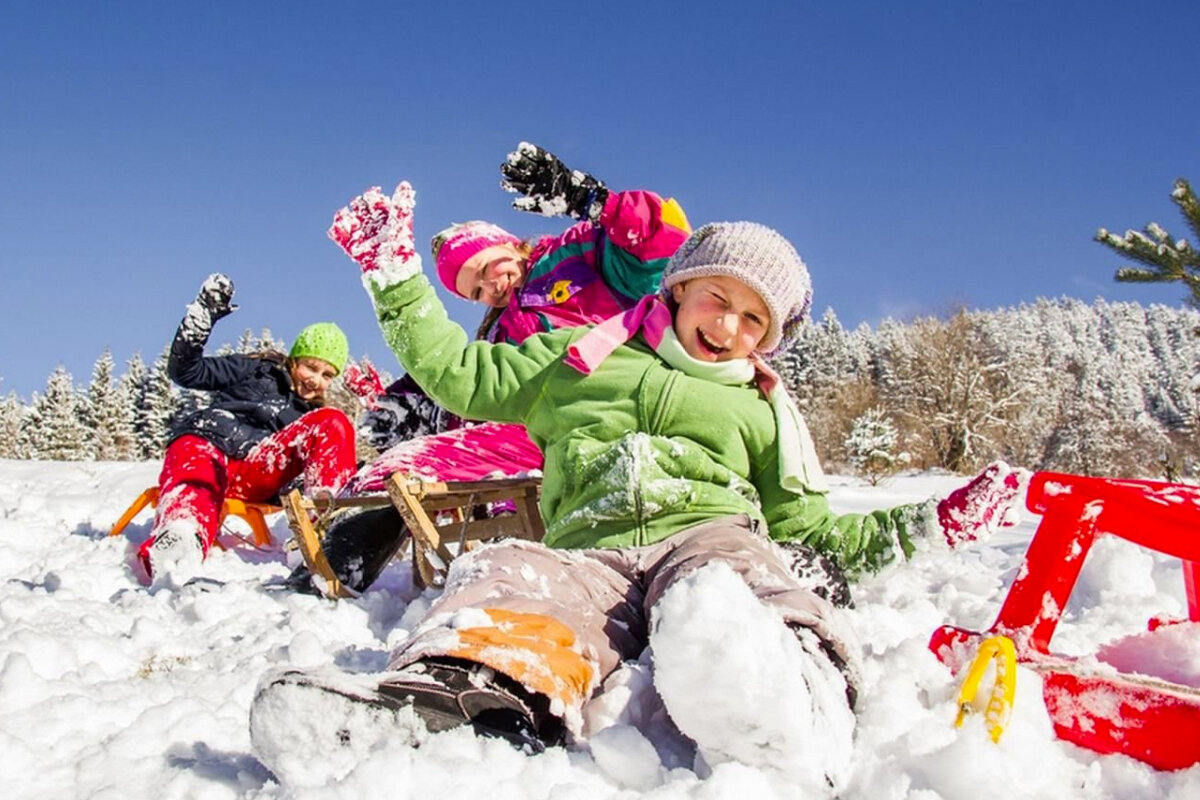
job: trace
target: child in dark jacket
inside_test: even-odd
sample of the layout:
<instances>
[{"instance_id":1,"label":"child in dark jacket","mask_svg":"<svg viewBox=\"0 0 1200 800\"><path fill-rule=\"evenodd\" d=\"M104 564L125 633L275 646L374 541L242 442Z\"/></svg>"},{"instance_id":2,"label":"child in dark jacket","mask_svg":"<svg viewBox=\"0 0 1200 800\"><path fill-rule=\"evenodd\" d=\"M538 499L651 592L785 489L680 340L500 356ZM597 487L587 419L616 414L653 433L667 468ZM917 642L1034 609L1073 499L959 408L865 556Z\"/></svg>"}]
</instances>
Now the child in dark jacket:
<instances>
[{"instance_id":1,"label":"child in dark jacket","mask_svg":"<svg viewBox=\"0 0 1200 800\"><path fill-rule=\"evenodd\" d=\"M202 354L215 322L233 311L233 284L227 276L215 274L206 279L180 325L169 352L168 375L181 387L212 392L211 404L178 420L171 428L159 480L159 498L152 533L137 553L151 581L172 573L178 581L195 572L213 544L219 528L224 497L265 502L300 475L308 492L336 492L351 476L355 467L354 429L342 411L324 406L325 390L347 363L347 338L334 323L313 323L300 332L286 357L277 353L207 357Z\"/></svg>"},{"instance_id":2,"label":"child in dark jacket","mask_svg":"<svg viewBox=\"0 0 1200 800\"><path fill-rule=\"evenodd\" d=\"M806 267L784 237L760 224L739 222L705 225L692 235L669 262L659 292L601 324L530 336L519 346L473 342L448 319L414 255L361 264L387 342L417 381L450 410L472 417L523 422L546 459L540 504L547 528L544 543L501 542L477 549L454 561L443 593L392 655L389 670L373 687L295 672L265 677L251 712L251 734L262 759L286 774L292 753L332 753L365 746L336 725L314 725L273 712L302 697L345 706L345 718L367 706L402 727L416 715L431 732L463 724L537 748L580 731L582 706L618 666L652 646L656 683L671 718L710 764L727 759L788 769L815 794L844 786L848 773L861 654L853 631L838 610L797 578L774 541L806 543L848 570L876 569L908 551L913 536L939 530L935 517L912 506L866 514L833 514L826 498L827 486L802 418L760 355L772 351L809 310L812 292ZM768 614L777 628L763 639L723 641L702 664L658 638L668 598L685 598L702 572L715 583L737 584L746 615ZM729 700L726 690L747 679L729 653L760 652L771 697L787 714ZM703 698L675 690L669 671L702 670L709 690ZM411 225L412 188L401 184L396 212ZM386 251L412 253L403 231Z\"/></svg>"}]
</instances>

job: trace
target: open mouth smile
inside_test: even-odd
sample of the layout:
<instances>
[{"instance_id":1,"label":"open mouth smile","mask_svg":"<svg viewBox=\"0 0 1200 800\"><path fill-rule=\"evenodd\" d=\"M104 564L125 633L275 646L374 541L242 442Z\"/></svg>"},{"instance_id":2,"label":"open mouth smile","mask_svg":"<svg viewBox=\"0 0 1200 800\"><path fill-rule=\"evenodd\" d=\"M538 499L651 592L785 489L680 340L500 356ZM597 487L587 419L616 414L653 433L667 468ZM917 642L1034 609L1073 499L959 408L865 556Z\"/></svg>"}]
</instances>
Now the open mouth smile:
<instances>
[{"instance_id":1,"label":"open mouth smile","mask_svg":"<svg viewBox=\"0 0 1200 800\"><path fill-rule=\"evenodd\" d=\"M719 356L729 350L729 348L719 345L711 340L703 331L697 329L697 341L700 346L702 351L715 356Z\"/></svg>"}]
</instances>

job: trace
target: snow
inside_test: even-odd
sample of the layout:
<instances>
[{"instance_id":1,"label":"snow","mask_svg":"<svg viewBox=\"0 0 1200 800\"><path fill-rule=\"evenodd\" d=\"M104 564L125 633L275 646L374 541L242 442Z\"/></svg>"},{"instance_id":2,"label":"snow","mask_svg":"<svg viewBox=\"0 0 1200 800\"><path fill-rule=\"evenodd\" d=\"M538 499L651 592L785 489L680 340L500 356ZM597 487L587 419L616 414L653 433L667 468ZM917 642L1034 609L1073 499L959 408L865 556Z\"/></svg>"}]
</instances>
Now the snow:
<instances>
[{"instance_id":1,"label":"snow","mask_svg":"<svg viewBox=\"0 0 1200 800\"><path fill-rule=\"evenodd\" d=\"M418 749L376 723L378 742L340 761L320 745L296 755L309 771L303 785L280 785L251 749L247 712L262 674L289 667L364 674L384 670L389 650L417 624L435 594L414 590L405 563L394 564L362 598L333 602L269 587L290 571L282 549L256 551L229 536L204 566L209 581L151 591L139 583L133 564L134 547L149 533L147 511L115 539L105 535L127 504L156 479L158 464L0 461L0 782L6 798L370 798L374 797L629 798L822 797L807 787L817 750L837 750L828 734L801 753L788 751L805 701L784 678L797 667L797 642L772 638L768 621L721 569L704 569L666 598L654 634L664 700L651 691L655 661L650 652L608 678L605 691L585 709L586 737L575 747L527 757L500 741L477 739L464 729L428 736ZM989 741L982 714L969 715L961 729L953 727L959 681L926 649L930 634L943 623L984 630L992 623L1038 519L1026 512L1020 525L957 552L925 541L912 560L859 580L850 616L863 645L864 667L854 744L840 797L879 800L966 798L996 791L1009 798L1075 799L1200 798L1200 766L1167 774L1122 756L1101 756L1053 738L1035 672L1019 668L1014 715L999 745ZM1148 618L1186 613L1179 562L1106 536L1093 547L1053 642L1055 651L1094 658L1118 668L1200 686L1200 636L1192 625L1169 625L1147 632ZM861 511L948 493L964 481L952 476L921 474L896 477L876 488L848 478L831 478L834 508ZM698 730L703 763L676 732L666 711L673 705ZM322 708L284 703L277 715L321 725ZM269 519L276 540L288 538L285 519ZM735 634L748 648L729 647Z\"/></svg>"}]
</instances>

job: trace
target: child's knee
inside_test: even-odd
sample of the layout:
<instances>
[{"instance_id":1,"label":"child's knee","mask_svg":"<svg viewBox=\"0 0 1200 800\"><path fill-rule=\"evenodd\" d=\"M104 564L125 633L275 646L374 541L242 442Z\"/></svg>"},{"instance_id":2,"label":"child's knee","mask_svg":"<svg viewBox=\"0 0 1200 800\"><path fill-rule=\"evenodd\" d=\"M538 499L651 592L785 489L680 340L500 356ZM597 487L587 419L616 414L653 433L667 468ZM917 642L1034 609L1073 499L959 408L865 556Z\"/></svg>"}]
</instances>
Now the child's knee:
<instances>
[{"instance_id":1,"label":"child's knee","mask_svg":"<svg viewBox=\"0 0 1200 800\"><path fill-rule=\"evenodd\" d=\"M324 435L336 437L341 440L350 439L354 434L354 426L350 419L342 410L331 407L323 407L307 413L308 421L311 427L321 431Z\"/></svg>"}]
</instances>

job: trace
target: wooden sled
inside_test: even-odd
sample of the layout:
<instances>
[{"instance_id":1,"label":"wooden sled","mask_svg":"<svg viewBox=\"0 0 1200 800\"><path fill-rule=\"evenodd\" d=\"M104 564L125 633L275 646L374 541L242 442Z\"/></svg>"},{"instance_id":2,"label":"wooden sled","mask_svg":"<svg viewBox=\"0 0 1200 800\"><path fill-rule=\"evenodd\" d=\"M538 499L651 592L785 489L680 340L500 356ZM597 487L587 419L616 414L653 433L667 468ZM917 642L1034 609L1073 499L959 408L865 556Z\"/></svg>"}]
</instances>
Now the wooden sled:
<instances>
[{"instance_id":1,"label":"wooden sled","mask_svg":"<svg viewBox=\"0 0 1200 800\"><path fill-rule=\"evenodd\" d=\"M1114 535L1181 560L1188 611L1188 620L1151 619L1150 630L1165 624L1182 624L1200 637L1200 488L1159 482L1094 478L1040 471L1031 481L1026 504L1043 517L994 624L985 634L947 625L935 631L928 646L941 660L957 672L986 636L1007 636L1014 642L1018 662L1040 673L1043 681L1043 698L1058 737L1102 753L1123 753L1160 769L1174 770L1200 763L1200 689L1139 674L1123 673L1104 665L1079 661L1052 653L1048 645L1092 544L1103 534Z\"/></svg>"},{"instance_id":2,"label":"wooden sled","mask_svg":"<svg viewBox=\"0 0 1200 800\"><path fill-rule=\"evenodd\" d=\"M396 507L412 535L412 559L415 583L424 586L441 586L453 557L469 550L479 542L504 538L520 538L540 542L546 532L537 505L540 486L539 478L508 478L463 482L431 482L396 472L386 482L387 495L312 500L293 490L285 499L285 508L297 547L310 571L325 581L321 591L329 598L348 597L353 593L340 582L322 551L321 544L324 532L321 522L333 509L353 507L376 507L390 503ZM476 509L481 505L511 503L515 512L477 518Z\"/></svg>"}]
</instances>

